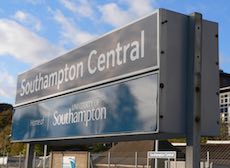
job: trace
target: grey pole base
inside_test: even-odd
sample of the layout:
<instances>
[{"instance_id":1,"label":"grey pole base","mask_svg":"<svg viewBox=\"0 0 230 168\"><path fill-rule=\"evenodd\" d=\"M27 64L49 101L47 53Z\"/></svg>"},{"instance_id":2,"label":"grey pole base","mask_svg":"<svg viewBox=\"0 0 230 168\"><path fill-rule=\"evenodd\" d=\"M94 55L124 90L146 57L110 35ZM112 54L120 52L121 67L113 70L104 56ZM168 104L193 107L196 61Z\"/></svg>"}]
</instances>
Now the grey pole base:
<instances>
[{"instance_id":1,"label":"grey pole base","mask_svg":"<svg viewBox=\"0 0 230 168\"><path fill-rule=\"evenodd\" d=\"M28 143L27 146L26 154L25 163L25 168L32 168L33 166L33 160L34 150L35 144L32 144Z\"/></svg>"}]
</instances>

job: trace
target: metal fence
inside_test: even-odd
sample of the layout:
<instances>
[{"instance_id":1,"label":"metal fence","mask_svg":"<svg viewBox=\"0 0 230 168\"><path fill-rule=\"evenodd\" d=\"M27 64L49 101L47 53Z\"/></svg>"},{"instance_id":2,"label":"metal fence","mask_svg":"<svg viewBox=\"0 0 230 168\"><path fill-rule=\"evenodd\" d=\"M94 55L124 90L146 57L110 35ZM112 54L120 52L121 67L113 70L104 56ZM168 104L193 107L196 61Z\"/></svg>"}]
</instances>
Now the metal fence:
<instances>
[{"instance_id":1,"label":"metal fence","mask_svg":"<svg viewBox=\"0 0 230 168\"><path fill-rule=\"evenodd\" d=\"M21 155L17 156L12 156L0 157L0 168L24 168L25 166L25 156ZM33 167L31 168L49 168L49 164L50 156L45 157L41 157L34 155L33 162Z\"/></svg>"},{"instance_id":2,"label":"metal fence","mask_svg":"<svg viewBox=\"0 0 230 168\"><path fill-rule=\"evenodd\" d=\"M91 154L90 163L90 167L93 168L147 168L147 156L147 152L109 152L107 153L95 154ZM182 159L178 159L176 162L171 160L163 159L158 159L158 167L156 168L185 168L185 160L183 157ZM216 164L218 163L211 159L205 159L207 160L202 159L200 164L200 168L230 168L230 165ZM155 168L155 160L150 158L149 162L149 166L148 168Z\"/></svg>"},{"instance_id":3,"label":"metal fence","mask_svg":"<svg viewBox=\"0 0 230 168\"><path fill-rule=\"evenodd\" d=\"M105 152L103 153L98 153L90 154L89 164L88 168L147 168L147 152ZM25 162L25 156L21 155L16 156L0 157L0 168L24 168ZM185 162L184 158L180 159L178 158L176 162L176 164L172 160L168 162L168 160L162 159L158 159L158 167L156 168L185 168ZM211 158L203 159L201 161L201 168L230 168L230 166L226 161L226 164L220 164L217 160L210 157ZM45 157L41 157L34 155L33 162L33 167L31 168L49 168L50 164L50 156ZM154 165L154 159L149 160L149 168L155 168ZM222 160L226 159L227 158L222 158Z\"/></svg>"},{"instance_id":4,"label":"metal fence","mask_svg":"<svg viewBox=\"0 0 230 168\"><path fill-rule=\"evenodd\" d=\"M96 168L113 168L111 167L120 168L124 168L122 167L129 168L143 168L147 167L147 162L146 155L147 157L147 152L110 152L106 153L98 154L91 154L91 167Z\"/></svg>"}]
</instances>

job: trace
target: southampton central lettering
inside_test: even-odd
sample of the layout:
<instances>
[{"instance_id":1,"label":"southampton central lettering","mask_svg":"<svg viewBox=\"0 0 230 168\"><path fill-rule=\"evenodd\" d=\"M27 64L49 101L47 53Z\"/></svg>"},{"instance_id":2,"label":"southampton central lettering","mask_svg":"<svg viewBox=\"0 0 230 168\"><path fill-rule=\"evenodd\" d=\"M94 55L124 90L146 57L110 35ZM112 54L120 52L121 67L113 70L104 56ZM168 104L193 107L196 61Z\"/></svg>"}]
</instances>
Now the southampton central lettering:
<instances>
[{"instance_id":1,"label":"southampton central lettering","mask_svg":"<svg viewBox=\"0 0 230 168\"><path fill-rule=\"evenodd\" d=\"M140 39L132 41L132 42L121 45L121 42L117 42L116 47L106 52L100 53L95 49L90 51L86 62L81 61L77 63L73 64L66 64L61 68L55 71L51 72L47 74L44 74L40 72L34 76L30 77L29 79L23 78L20 84L21 89L20 96L22 97L26 95L32 94L52 87L52 89L56 88L58 91L62 86L62 85L70 81L76 80L84 78L84 73L88 72L91 76L97 72L101 72L111 68L118 67L129 62L133 62L140 59L144 59L145 33L143 29L140 33ZM87 70L84 69L87 68Z\"/></svg>"},{"instance_id":2,"label":"southampton central lettering","mask_svg":"<svg viewBox=\"0 0 230 168\"><path fill-rule=\"evenodd\" d=\"M68 112L62 113L57 112L59 111L54 112L53 117L54 120L52 124L55 126L65 125L79 123L84 123L87 128L89 122L94 121L96 121L106 119L106 107L98 107L100 108L95 108L87 110L77 111L73 111L72 112L71 107Z\"/></svg>"},{"instance_id":3,"label":"southampton central lettering","mask_svg":"<svg viewBox=\"0 0 230 168\"><path fill-rule=\"evenodd\" d=\"M97 71L103 71L106 69L124 64L129 60L126 59L129 59L131 61L135 61L141 58L144 58L144 31L141 31L141 42L137 41L134 41L123 46L120 45L120 42L117 43L116 48L109 51L108 52L99 54L98 58L97 55L98 54L97 50L92 50L89 55L88 62L88 70L90 74L94 74ZM96 62L96 65L92 66L91 62ZM93 59L95 57L98 59Z\"/></svg>"}]
</instances>

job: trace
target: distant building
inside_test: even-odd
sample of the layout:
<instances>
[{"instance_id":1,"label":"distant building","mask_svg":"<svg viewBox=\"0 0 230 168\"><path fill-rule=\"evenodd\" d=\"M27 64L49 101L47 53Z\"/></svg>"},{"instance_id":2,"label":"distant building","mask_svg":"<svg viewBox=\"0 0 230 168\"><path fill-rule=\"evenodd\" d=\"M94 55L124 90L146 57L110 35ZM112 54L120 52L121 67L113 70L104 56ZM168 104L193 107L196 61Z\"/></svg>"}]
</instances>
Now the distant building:
<instances>
[{"instance_id":1,"label":"distant building","mask_svg":"<svg viewBox=\"0 0 230 168\"><path fill-rule=\"evenodd\" d=\"M230 74L226 73L222 71L220 71L220 107L221 117L222 121L228 124L229 124L228 128L229 136L230 134Z\"/></svg>"}]
</instances>

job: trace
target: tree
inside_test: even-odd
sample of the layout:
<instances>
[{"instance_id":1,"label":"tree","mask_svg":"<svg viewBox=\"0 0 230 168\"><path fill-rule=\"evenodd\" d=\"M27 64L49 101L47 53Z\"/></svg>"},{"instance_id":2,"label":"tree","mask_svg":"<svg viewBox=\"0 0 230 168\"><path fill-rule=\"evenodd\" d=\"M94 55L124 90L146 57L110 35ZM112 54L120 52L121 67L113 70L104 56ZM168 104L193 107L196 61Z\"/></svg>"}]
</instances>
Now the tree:
<instances>
[{"instance_id":1,"label":"tree","mask_svg":"<svg viewBox=\"0 0 230 168\"><path fill-rule=\"evenodd\" d=\"M220 135L216 137L212 138L209 139L218 140L229 140L230 139L229 134L229 130L228 132L229 128L229 123L227 123L222 120L221 119L220 126Z\"/></svg>"},{"instance_id":2,"label":"tree","mask_svg":"<svg viewBox=\"0 0 230 168\"><path fill-rule=\"evenodd\" d=\"M0 153L1 155L5 154L6 156L7 152L9 155L13 155L24 154L26 150L26 146L24 144L20 143L11 143L10 139L11 131L12 117L12 113L13 109L11 105L7 104L0 104Z\"/></svg>"}]
</instances>

